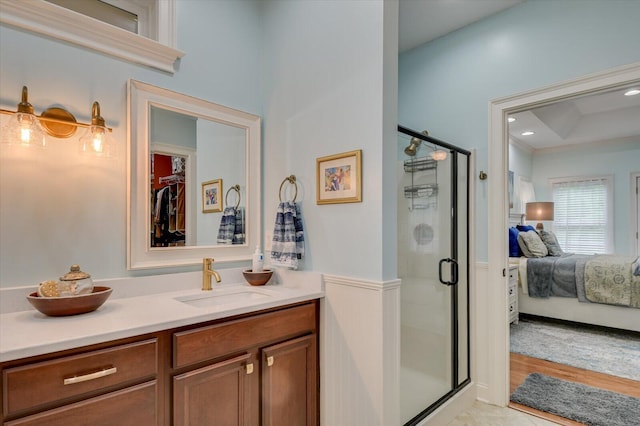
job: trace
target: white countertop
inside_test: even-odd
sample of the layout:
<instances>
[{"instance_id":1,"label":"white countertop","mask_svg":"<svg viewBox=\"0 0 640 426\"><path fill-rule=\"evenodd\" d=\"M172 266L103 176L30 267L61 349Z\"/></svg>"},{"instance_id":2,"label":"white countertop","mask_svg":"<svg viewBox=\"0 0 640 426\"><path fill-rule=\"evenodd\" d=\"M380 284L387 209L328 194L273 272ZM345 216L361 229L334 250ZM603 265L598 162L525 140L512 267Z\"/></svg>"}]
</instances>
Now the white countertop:
<instances>
[{"instance_id":1,"label":"white countertop","mask_svg":"<svg viewBox=\"0 0 640 426\"><path fill-rule=\"evenodd\" d=\"M113 288L112 296L97 310L86 314L63 317L48 317L29 306L25 311L26 295L33 291L35 287L13 288L3 292L3 304L0 311L0 362L89 345L251 312L324 297L321 275L317 273L277 270L271 281L266 286L252 287L240 278L240 271L230 270L226 272L220 271L223 279L221 284L212 283L214 288L211 292L201 291L201 273L187 273L128 279L95 281L95 285L109 286ZM192 306L179 300L212 296L224 296L243 291L252 291L255 298L239 300L232 296L218 299L226 301L216 305L203 307Z\"/></svg>"}]
</instances>

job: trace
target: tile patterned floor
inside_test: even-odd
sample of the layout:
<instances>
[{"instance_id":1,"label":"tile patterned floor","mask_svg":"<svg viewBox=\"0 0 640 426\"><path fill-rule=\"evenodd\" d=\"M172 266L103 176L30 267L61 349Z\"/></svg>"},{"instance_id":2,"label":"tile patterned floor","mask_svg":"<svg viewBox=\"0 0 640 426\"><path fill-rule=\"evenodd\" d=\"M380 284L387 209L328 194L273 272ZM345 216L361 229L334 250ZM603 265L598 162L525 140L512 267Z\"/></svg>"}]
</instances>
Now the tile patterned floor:
<instances>
[{"instance_id":1,"label":"tile patterned floor","mask_svg":"<svg viewBox=\"0 0 640 426\"><path fill-rule=\"evenodd\" d=\"M555 423L506 407L499 407L476 401L471 408L457 416L448 426L501 426L505 425L524 426L553 426Z\"/></svg>"}]
</instances>

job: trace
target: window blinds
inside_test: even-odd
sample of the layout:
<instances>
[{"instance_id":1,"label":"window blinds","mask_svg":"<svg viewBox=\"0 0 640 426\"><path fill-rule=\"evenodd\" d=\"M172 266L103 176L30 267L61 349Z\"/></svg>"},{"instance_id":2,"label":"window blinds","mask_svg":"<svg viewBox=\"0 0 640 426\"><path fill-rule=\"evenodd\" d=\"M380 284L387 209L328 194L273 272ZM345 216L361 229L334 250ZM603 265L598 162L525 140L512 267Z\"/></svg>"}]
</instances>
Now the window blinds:
<instances>
[{"instance_id":1,"label":"window blinds","mask_svg":"<svg viewBox=\"0 0 640 426\"><path fill-rule=\"evenodd\" d=\"M613 242L612 197L612 176L598 177L568 178L551 180L555 208L554 231L562 248L565 252L583 254L595 254L612 253Z\"/></svg>"}]
</instances>

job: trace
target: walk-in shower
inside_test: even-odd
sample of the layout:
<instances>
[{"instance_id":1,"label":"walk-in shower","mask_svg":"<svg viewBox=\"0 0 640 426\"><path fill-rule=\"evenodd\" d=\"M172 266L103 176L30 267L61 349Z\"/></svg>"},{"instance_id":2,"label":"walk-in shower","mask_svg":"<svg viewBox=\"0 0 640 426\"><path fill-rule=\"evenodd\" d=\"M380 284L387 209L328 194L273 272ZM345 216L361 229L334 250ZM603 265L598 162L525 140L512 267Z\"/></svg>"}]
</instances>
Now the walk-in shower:
<instances>
[{"instance_id":1,"label":"walk-in shower","mask_svg":"<svg viewBox=\"0 0 640 426\"><path fill-rule=\"evenodd\" d=\"M468 282L468 207L469 152L429 136L426 131L420 133L398 126L398 274L401 279L401 341L400 408L402 423L406 425L417 424L439 406L470 382Z\"/></svg>"}]
</instances>

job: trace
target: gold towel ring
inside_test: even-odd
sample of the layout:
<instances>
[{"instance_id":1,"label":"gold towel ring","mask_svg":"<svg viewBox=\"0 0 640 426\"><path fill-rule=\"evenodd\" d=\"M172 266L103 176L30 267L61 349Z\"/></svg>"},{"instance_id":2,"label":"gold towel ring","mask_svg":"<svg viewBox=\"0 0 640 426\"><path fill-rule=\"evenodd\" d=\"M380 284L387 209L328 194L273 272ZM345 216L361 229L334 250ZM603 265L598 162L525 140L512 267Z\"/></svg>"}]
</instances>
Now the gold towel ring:
<instances>
[{"instance_id":1,"label":"gold towel ring","mask_svg":"<svg viewBox=\"0 0 640 426\"><path fill-rule=\"evenodd\" d=\"M294 196L292 201L295 202L297 197L298 189L295 175L291 175L287 177L286 177L282 182L279 189L279 199L282 203L282 199L281 195L283 186L285 182L289 182L290 184L294 185L295 189L295 191Z\"/></svg>"},{"instance_id":2,"label":"gold towel ring","mask_svg":"<svg viewBox=\"0 0 640 426\"><path fill-rule=\"evenodd\" d=\"M240 191L240 187L237 183L236 185L231 186L227 191L225 195L225 204L228 205L228 197L229 193L231 190L235 190L237 192L238 196L237 203L235 207L236 209L239 207L240 201L240 196L241 198Z\"/></svg>"}]
</instances>

